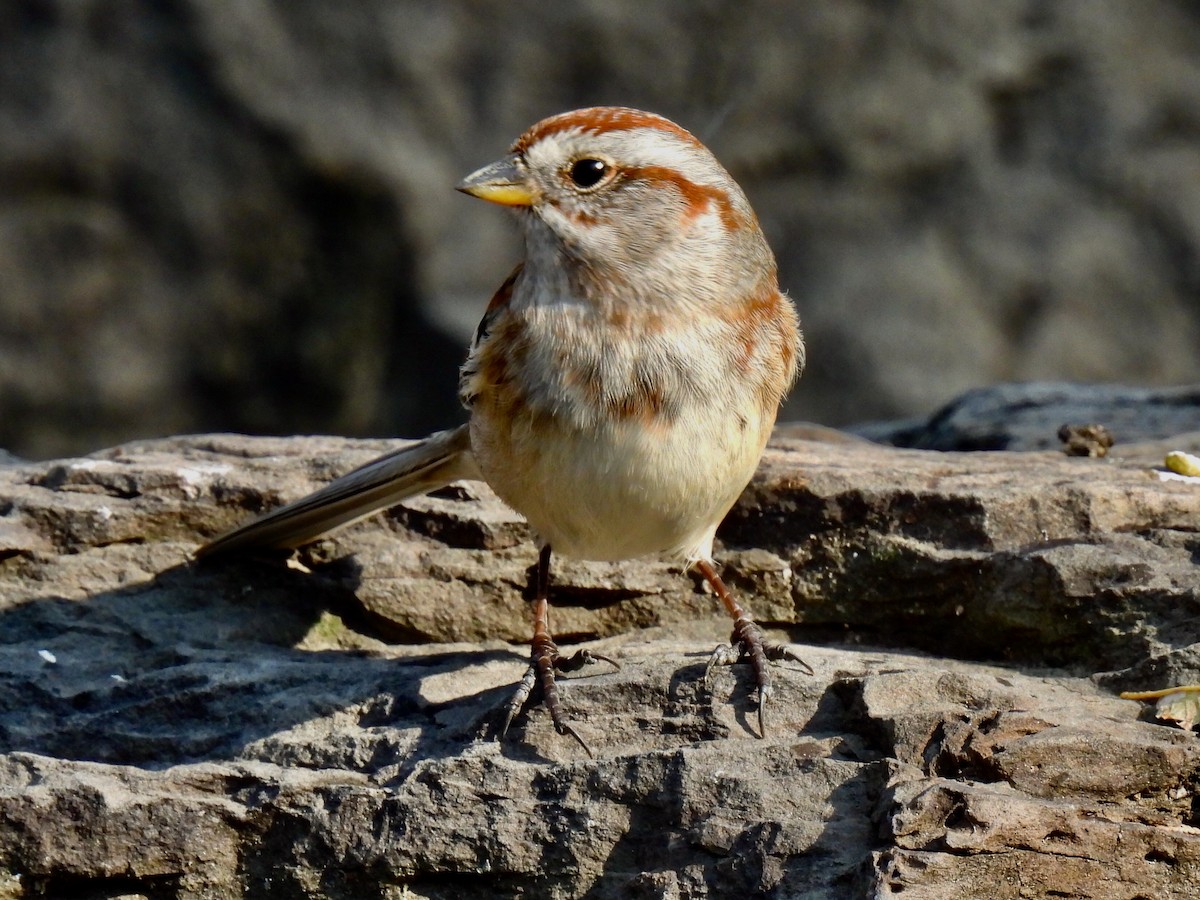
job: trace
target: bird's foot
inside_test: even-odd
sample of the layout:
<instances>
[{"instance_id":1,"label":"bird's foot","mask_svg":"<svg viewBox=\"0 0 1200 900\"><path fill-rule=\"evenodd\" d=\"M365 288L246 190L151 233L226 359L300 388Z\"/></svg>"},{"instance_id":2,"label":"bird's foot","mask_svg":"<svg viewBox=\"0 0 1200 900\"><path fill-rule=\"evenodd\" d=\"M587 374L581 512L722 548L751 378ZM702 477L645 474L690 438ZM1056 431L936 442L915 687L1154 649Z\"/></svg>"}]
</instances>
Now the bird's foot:
<instances>
[{"instance_id":1,"label":"bird's foot","mask_svg":"<svg viewBox=\"0 0 1200 900\"><path fill-rule=\"evenodd\" d=\"M504 709L505 715L499 734L500 739L504 737L514 719L526 706L535 695L535 691L540 692L538 696L548 711L557 732L562 735L569 735L592 757L591 750L571 725L567 723L563 714L556 681L556 675L575 671L602 661L610 664L616 669L620 668L619 664L609 657L583 649L568 657L562 656L551 638L535 635L531 653L531 663Z\"/></svg>"},{"instance_id":2,"label":"bird's foot","mask_svg":"<svg viewBox=\"0 0 1200 900\"><path fill-rule=\"evenodd\" d=\"M748 660L752 666L758 688L757 714L760 738L765 736L765 708L772 691L768 661L790 660L800 664L809 676L815 671L787 645L771 643L765 640L762 630L747 616L741 616L735 622L730 643L720 645L713 651L705 670L705 680L707 684L715 665L729 665Z\"/></svg>"}]
</instances>

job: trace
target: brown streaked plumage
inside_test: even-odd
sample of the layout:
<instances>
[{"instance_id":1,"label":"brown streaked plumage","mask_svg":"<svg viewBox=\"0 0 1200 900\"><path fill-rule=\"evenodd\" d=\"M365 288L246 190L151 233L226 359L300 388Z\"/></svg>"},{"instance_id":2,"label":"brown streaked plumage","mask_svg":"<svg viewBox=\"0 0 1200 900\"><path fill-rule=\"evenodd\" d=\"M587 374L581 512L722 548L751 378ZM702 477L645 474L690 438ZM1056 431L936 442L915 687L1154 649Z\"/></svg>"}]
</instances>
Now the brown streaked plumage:
<instances>
[{"instance_id":1,"label":"brown streaked plumage","mask_svg":"<svg viewBox=\"0 0 1200 900\"><path fill-rule=\"evenodd\" d=\"M530 668L507 709L504 731L534 690L539 691L559 732L580 738L564 718L554 674L595 661L586 652L564 660L549 635L548 604L550 551L586 559L619 560L658 553L675 555L698 567L734 620L733 645L715 652L711 664L748 659L757 678L760 734L770 686L767 658L796 658L783 648L773 647L721 582L710 560L716 528L754 473L782 399L804 362L795 310L777 287L775 261L745 195L707 149L683 128L654 114L623 108L592 108L561 114L535 124L512 145L511 155L465 178L460 190L515 209L525 240L526 256L489 302L460 375L460 397L471 413L468 424L394 453L306 498L219 537L196 553L206 557L259 545L293 546L331 528L456 478L481 478L529 521L541 544Z\"/></svg>"},{"instance_id":2,"label":"brown streaked plumage","mask_svg":"<svg viewBox=\"0 0 1200 900\"><path fill-rule=\"evenodd\" d=\"M638 129L653 129L661 131L669 131L680 140L702 146L689 132L672 122L656 114L623 107L591 107L567 112L543 119L530 128L515 141L511 148L514 153L522 153L530 147L548 138L576 129L586 134L599 135L612 131L626 131Z\"/></svg>"}]
</instances>

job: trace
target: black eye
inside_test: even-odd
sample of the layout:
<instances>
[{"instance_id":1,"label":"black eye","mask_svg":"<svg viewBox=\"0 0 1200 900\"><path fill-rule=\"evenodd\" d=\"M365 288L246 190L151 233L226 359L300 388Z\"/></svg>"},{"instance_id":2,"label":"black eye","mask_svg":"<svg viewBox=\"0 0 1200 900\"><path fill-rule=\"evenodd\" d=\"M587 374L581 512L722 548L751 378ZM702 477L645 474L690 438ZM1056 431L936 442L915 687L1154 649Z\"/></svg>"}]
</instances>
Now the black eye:
<instances>
[{"instance_id":1,"label":"black eye","mask_svg":"<svg viewBox=\"0 0 1200 900\"><path fill-rule=\"evenodd\" d=\"M583 188L591 188L600 182L608 172L608 166L604 161L593 158L584 158L574 162L569 171L569 176L576 186Z\"/></svg>"}]
</instances>

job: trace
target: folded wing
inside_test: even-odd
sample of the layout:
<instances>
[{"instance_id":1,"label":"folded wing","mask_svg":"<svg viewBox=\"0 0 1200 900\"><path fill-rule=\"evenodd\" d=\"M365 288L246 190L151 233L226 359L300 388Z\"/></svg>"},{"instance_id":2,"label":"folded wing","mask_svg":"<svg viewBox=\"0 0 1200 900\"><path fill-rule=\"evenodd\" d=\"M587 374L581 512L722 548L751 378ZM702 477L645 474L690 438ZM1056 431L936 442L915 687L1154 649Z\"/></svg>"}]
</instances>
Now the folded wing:
<instances>
[{"instance_id":1,"label":"folded wing","mask_svg":"<svg viewBox=\"0 0 1200 900\"><path fill-rule=\"evenodd\" d=\"M379 458L341 477L316 492L237 527L199 548L193 555L198 559L256 549L297 547L337 528L394 505L408 498L434 490L456 480L482 478L471 453L468 425L436 433L421 441Z\"/></svg>"}]
</instances>

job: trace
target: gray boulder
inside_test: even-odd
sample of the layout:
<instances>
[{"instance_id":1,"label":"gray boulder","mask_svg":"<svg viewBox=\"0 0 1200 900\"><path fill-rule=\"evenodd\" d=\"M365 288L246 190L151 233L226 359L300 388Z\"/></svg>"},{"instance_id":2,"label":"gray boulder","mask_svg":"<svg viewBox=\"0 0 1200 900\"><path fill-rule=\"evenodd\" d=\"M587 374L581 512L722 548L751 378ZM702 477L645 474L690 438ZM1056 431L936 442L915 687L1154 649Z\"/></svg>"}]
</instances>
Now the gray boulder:
<instances>
[{"instance_id":1,"label":"gray boulder","mask_svg":"<svg viewBox=\"0 0 1200 900\"><path fill-rule=\"evenodd\" d=\"M454 374L472 327L520 252L506 217L452 191L460 176L493 159L528 125L548 114L586 104L618 102L658 110L697 132L745 186L780 259L782 282L797 302L810 341L810 367L788 415L833 424L925 415L967 389L1001 380L1076 380L1156 385L1200 382L1200 313L1196 304L1200 251L1200 63L1194 6L1184 0L876 3L865 0L649 5L645 3L559 4L512 0L460 4L276 2L25 0L0 6L0 448L33 458L77 454L138 437L205 431L418 435L455 420Z\"/></svg>"}]
</instances>

